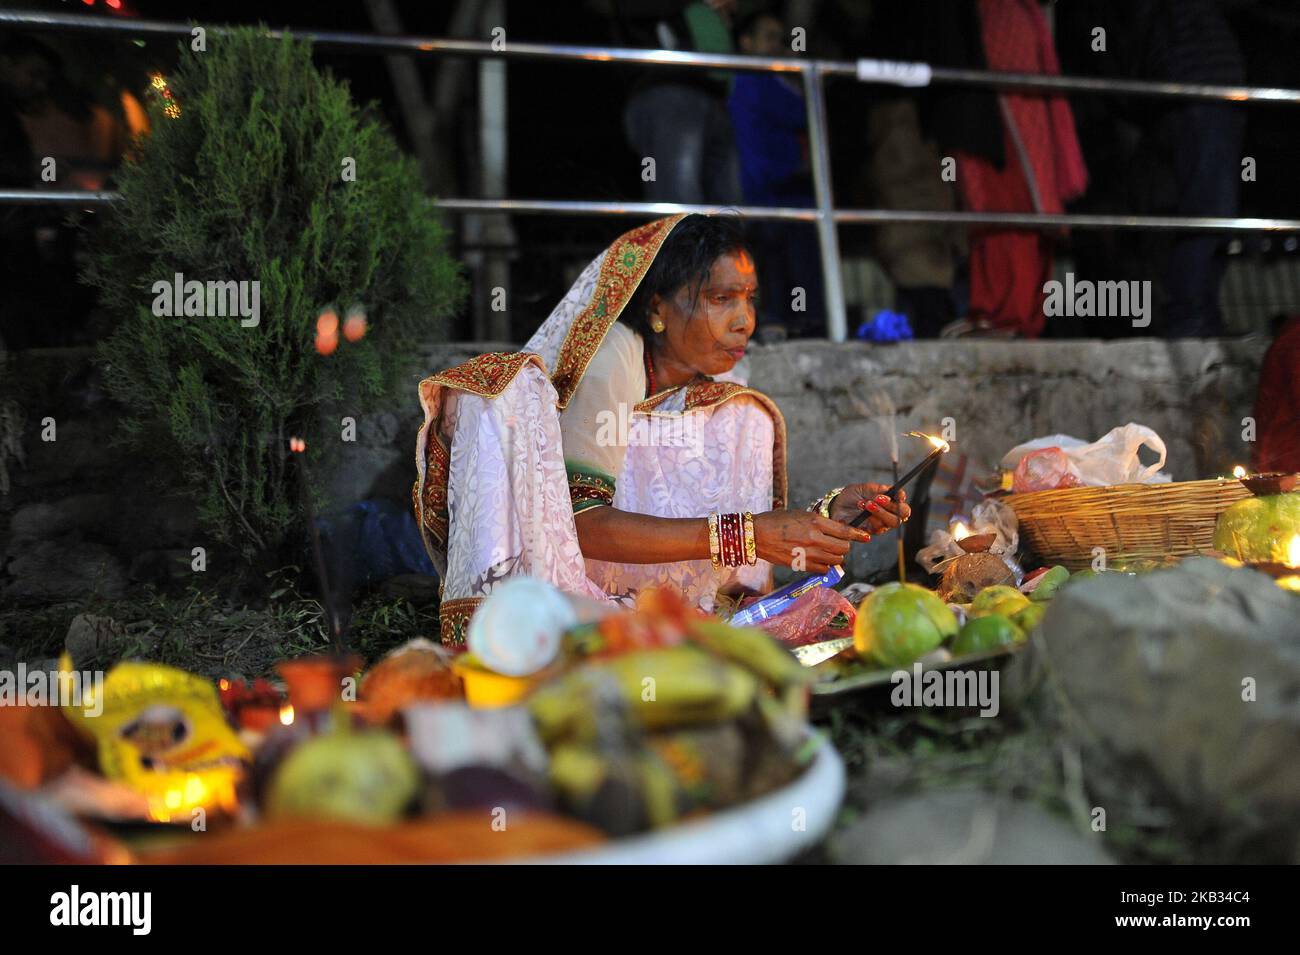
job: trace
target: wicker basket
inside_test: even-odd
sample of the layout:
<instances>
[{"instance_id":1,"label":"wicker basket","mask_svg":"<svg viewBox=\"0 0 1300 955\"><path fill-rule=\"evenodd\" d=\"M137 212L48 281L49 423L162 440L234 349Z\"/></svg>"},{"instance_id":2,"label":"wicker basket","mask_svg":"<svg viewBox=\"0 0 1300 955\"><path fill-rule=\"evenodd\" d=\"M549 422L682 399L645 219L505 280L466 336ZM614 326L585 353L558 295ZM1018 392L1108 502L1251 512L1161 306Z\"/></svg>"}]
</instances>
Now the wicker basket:
<instances>
[{"instance_id":1,"label":"wicker basket","mask_svg":"<svg viewBox=\"0 0 1300 955\"><path fill-rule=\"evenodd\" d=\"M1107 562L1191 556L1211 550L1216 518L1233 503L1251 495L1235 478L1197 481L1070 488L1009 495L1004 501L1015 511L1023 537L1042 559L1075 570L1090 566L1095 546L1104 548Z\"/></svg>"}]
</instances>

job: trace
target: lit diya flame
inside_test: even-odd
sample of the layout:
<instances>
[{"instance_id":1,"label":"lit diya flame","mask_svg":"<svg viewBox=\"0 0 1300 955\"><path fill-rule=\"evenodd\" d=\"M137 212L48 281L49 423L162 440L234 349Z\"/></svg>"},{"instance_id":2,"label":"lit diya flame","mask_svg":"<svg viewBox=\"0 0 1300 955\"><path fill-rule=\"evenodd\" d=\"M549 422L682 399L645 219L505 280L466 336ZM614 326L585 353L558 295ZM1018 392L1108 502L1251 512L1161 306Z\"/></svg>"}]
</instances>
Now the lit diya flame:
<instances>
[{"instance_id":1,"label":"lit diya flame","mask_svg":"<svg viewBox=\"0 0 1300 955\"><path fill-rule=\"evenodd\" d=\"M1240 479L1246 476L1247 472L1244 466L1238 465L1233 468L1232 473L1234 478Z\"/></svg>"},{"instance_id":2,"label":"lit diya flame","mask_svg":"<svg viewBox=\"0 0 1300 955\"><path fill-rule=\"evenodd\" d=\"M280 723L285 726L289 726L293 724L295 716L294 707L289 703L285 703L280 707L279 714Z\"/></svg>"},{"instance_id":3,"label":"lit diya flame","mask_svg":"<svg viewBox=\"0 0 1300 955\"><path fill-rule=\"evenodd\" d=\"M954 540L960 540L970 535L970 531L965 524L959 521L953 526L951 535Z\"/></svg>"},{"instance_id":4,"label":"lit diya flame","mask_svg":"<svg viewBox=\"0 0 1300 955\"><path fill-rule=\"evenodd\" d=\"M1287 555L1285 563L1290 567L1300 568L1300 532L1292 536L1288 545L1287 551Z\"/></svg>"}]
</instances>

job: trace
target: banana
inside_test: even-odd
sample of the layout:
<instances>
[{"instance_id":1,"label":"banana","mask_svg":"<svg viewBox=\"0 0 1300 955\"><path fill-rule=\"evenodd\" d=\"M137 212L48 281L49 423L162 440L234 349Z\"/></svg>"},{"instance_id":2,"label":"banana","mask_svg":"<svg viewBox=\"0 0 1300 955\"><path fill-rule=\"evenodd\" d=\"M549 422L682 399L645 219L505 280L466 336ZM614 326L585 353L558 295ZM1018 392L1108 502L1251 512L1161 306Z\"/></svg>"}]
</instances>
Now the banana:
<instances>
[{"instance_id":1,"label":"banana","mask_svg":"<svg viewBox=\"0 0 1300 955\"><path fill-rule=\"evenodd\" d=\"M726 720L748 710L758 692L758 681L751 672L687 644L669 648L632 652L598 663L589 664L535 691L528 704L540 736L549 745L561 740L588 741L597 738L602 693L616 698L641 729L651 730Z\"/></svg>"},{"instance_id":2,"label":"banana","mask_svg":"<svg viewBox=\"0 0 1300 955\"><path fill-rule=\"evenodd\" d=\"M793 685L804 686L816 681L818 676L799 663L797 659L767 633L757 628L735 627L721 621L707 620L692 620L688 627L688 636L692 641L719 656L745 667L768 683L781 688Z\"/></svg>"}]
</instances>

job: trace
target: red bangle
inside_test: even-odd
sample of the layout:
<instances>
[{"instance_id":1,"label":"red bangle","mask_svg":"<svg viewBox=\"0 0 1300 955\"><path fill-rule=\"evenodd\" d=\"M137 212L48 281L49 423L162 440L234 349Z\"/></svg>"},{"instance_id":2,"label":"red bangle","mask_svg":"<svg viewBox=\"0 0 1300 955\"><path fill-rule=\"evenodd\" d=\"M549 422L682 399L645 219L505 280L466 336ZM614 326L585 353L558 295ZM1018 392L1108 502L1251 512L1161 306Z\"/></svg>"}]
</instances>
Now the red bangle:
<instances>
[{"instance_id":1,"label":"red bangle","mask_svg":"<svg viewBox=\"0 0 1300 955\"><path fill-rule=\"evenodd\" d=\"M738 513L728 513L719 515L719 523L722 563L726 566L739 566L745 563L745 553L742 516Z\"/></svg>"}]
</instances>

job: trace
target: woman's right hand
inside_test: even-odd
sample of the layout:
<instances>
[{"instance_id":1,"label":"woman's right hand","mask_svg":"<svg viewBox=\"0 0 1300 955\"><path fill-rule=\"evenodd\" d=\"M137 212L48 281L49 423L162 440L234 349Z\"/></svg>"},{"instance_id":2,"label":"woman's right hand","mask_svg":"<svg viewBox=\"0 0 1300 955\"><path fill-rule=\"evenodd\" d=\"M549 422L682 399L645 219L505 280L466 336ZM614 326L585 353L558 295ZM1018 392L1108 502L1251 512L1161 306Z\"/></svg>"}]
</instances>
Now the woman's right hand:
<instances>
[{"instance_id":1,"label":"woman's right hand","mask_svg":"<svg viewBox=\"0 0 1300 955\"><path fill-rule=\"evenodd\" d=\"M754 528L757 556L771 563L820 574L841 563L849 552L851 543L871 541L870 533L809 511L787 510L775 510L754 515Z\"/></svg>"}]
</instances>

